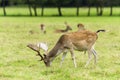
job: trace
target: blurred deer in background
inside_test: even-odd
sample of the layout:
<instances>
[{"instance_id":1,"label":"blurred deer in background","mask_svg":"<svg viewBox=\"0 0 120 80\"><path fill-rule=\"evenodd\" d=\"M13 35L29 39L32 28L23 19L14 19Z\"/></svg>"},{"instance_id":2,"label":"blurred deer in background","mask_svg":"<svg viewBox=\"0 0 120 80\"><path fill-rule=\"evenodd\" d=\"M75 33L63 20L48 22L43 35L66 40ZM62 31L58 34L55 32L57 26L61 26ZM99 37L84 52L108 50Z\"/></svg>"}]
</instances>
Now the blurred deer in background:
<instances>
[{"instance_id":1,"label":"blurred deer in background","mask_svg":"<svg viewBox=\"0 0 120 80\"><path fill-rule=\"evenodd\" d=\"M78 31L86 30L85 29L85 28L83 24L80 23L76 26L78 27Z\"/></svg>"},{"instance_id":2,"label":"blurred deer in background","mask_svg":"<svg viewBox=\"0 0 120 80\"><path fill-rule=\"evenodd\" d=\"M68 22L65 22L66 29L62 30L58 29L54 32L59 33L64 33L70 31L68 30L72 30L72 28L70 27L71 26L66 23Z\"/></svg>"},{"instance_id":3,"label":"blurred deer in background","mask_svg":"<svg viewBox=\"0 0 120 80\"><path fill-rule=\"evenodd\" d=\"M74 32L63 34L58 40L55 46L48 52L45 53L47 54L40 54L40 52L34 48L35 47L29 44L27 46L38 53L41 59L41 61L43 61L47 68L48 67L49 67L54 59L60 54L63 52L63 54L61 64L61 66L63 62L66 55L68 51L70 51L72 59L74 63L74 66L77 67L76 61L75 59L74 50L83 51L87 51L88 53L88 61L86 63L85 67L89 64L92 58L92 53L94 56L94 64L96 64L97 60L97 53L94 48L94 45L96 41L98 38L98 33L101 32L105 32L105 30L99 30L95 32L93 32L86 30L85 30L78 32Z\"/></svg>"},{"instance_id":4,"label":"blurred deer in background","mask_svg":"<svg viewBox=\"0 0 120 80\"><path fill-rule=\"evenodd\" d=\"M40 24L40 29L42 33L46 34L45 25L44 24Z\"/></svg>"},{"instance_id":5,"label":"blurred deer in background","mask_svg":"<svg viewBox=\"0 0 120 80\"><path fill-rule=\"evenodd\" d=\"M30 30L29 33L32 34L37 34L39 33L33 30Z\"/></svg>"},{"instance_id":6,"label":"blurred deer in background","mask_svg":"<svg viewBox=\"0 0 120 80\"><path fill-rule=\"evenodd\" d=\"M32 30L29 31L30 34L34 34L35 32Z\"/></svg>"}]
</instances>

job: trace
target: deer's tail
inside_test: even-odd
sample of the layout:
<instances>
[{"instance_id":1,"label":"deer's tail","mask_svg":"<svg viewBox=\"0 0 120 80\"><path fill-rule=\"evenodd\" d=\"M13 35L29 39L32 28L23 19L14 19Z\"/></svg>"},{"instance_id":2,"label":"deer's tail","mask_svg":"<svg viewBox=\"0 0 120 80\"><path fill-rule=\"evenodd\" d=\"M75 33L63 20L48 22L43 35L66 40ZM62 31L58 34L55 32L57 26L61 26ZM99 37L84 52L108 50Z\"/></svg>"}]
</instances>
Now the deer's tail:
<instances>
[{"instance_id":1,"label":"deer's tail","mask_svg":"<svg viewBox=\"0 0 120 80\"><path fill-rule=\"evenodd\" d=\"M103 32L107 31L105 30L97 30L96 33Z\"/></svg>"}]
</instances>

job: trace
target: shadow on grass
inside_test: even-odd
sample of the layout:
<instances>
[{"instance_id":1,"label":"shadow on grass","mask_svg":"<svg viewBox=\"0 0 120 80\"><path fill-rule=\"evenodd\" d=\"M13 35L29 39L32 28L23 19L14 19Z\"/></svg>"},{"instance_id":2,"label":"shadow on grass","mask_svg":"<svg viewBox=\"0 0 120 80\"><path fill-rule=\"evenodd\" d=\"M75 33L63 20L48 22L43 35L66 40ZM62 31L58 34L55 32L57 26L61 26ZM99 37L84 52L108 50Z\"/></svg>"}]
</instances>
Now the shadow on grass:
<instances>
[{"instance_id":1,"label":"shadow on grass","mask_svg":"<svg viewBox=\"0 0 120 80\"><path fill-rule=\"evenodd\" d=\"M57 15L49 15L39 16L41 15L36 16L32 15L34 16L26 15L9 15L3 16L5 15L0 15L0 17L120 17L120 15L111 15L113 16L105 15L100 16L94 15L89 15L91 16L83 15L78 15L80 16L72 15L65 15L61 16Z\"/></svg>"}]
</instances>

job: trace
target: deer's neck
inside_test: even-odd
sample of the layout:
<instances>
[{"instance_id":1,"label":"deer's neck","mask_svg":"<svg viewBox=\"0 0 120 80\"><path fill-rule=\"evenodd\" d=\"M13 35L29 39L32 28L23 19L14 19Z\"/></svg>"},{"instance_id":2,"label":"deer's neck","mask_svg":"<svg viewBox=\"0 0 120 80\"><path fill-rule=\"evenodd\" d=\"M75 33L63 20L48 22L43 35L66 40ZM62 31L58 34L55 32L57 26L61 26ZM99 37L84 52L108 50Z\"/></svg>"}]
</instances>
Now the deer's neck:
<instances>
[{"instance_id":1,"label":"deer's neck","mask_svg":"<svg viewBox=\"0 0 120 80\"><path fill-rule=\"evenodd\" d=\"M66 32L70 29L67 28L63 31Z\"/></svg>"},{"instance_id":2,"label":"deer's neck","mask_svg":"<svg viewBox=\"0 0 120 80\"><path fill-rule=\"evenodd\" d=\"M61 44L56 44L56 46L46 55L48 56L50 60L52 60L60 54L61 52L60 48Z\"/></svg>"}]
</instances>

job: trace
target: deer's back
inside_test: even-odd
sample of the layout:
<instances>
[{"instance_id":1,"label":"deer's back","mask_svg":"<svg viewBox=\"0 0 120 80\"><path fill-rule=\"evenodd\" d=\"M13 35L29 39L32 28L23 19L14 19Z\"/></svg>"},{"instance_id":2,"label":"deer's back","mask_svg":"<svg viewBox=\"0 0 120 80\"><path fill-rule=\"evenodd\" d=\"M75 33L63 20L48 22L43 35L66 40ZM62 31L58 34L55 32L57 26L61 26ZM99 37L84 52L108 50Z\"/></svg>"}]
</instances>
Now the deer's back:
<instances>
[{"instance_id":1,"label":"deer's back","mask_svg":"<svg viewBox=\"0 0 120 80\"><path fill-rule=\"evenodd\" d=\"M62 44L64 47L68 47L69 48L74 47L75 49L82 50L86 50L92 46L95 42L97 39L97 34L94 32L89 31L85 30L84 31L78 32L73 32L65 34L61 36L58 42Z\"/></svg>"}]
</instances>

